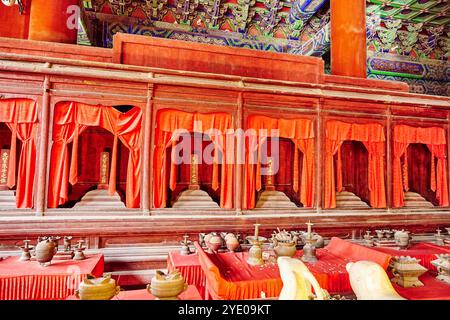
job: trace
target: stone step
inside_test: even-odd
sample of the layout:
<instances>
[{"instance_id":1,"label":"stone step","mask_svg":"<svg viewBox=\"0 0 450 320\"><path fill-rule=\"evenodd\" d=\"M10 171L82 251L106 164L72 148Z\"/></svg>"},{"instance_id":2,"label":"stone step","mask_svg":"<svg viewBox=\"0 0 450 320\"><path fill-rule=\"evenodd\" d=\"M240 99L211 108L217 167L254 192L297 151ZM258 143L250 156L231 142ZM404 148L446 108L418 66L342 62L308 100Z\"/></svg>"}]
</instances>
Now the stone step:
<instances>
[{"instance_id":1,"label":"stone step","mask_svg":"<svg viewBox=\"0 0 450 320\"><path fill-rule=\"evenodd\" d=\"M295 208L297 207L295 203L290 200L283 192L277 191L263 191L260 196L257 202L255 207L258 208Z\"/></svg>"},{"instance_id":2,"label":"stone step","mask_svg":"<svg viewBox=\"0 0 450 320\"><path fill-rule=\"evenodd\" d=\"M256 208L297 208L296 204L291 202L267 202L261 201L263 202L258 201Z\"/></svg>"},{"instance_id":3,"label":"stone step","mask_svg":"<svg viewBox=\"0 0 450 320\"><path fill-rule=\"evenodd\" d=\"M209 208L213 207L215 208L219 208L219 205L213 201L214 202L208 201L203 201L205 202L197 201L191 201L187 202L177 201L178 202L174 203L172 207L175 208Z\"/></svg>"},{"instance_id":4,"label":"stone step","mask_svg":"<svg viewBox=\"0 0 450 320\"><path fill-rule=\"evenodd\" d=\"M111 209L125 208L125 204L122 202L120 197L117 192L111 196L108 194L108 190L104 189L98 189L96 190L92 190L85 194L79 202L75 204L74 209L83 209L83 210L91 208L96 209L98 208Z\"/></svg>"},{"instance_id":5,"label":"stone step","mask_svg":"<svg viewBox=\"0 0 450 320\"><path fill-rule=\"evenodd\" d=\"M182 192L172 206L174 208L219 208L219 205L215 202L213 200L206 191L202 190L189 190L189 189Z\"/></svg>"},{"instance_id":6,"label":"stone step","mask_svg":"<svg viewBox=\"0 0 450 320\"><path fill-rule=\"evenodd\" d=\"M338 192L337 191L336 196L340 196L338 195L345 196L357 196L353 193L348 191L343 190L345 191Z\"/></svg>"},{"instance_id":7,"label":"stone step","mask_svg":"<svg viewBox=\"0 0 450 320\"><path fill-rule=\"evenodd\" d=\"M427 201L424 197L417 193L409 191L405 193L404 202L404 207L428 207L430 208L435 206L431 203L432 202Z\"/></svg>"},{"instance_id":8,"label":"stone step","mask_svg":"<svg viewBox=\"0 0 450 320\"><path fill-rule=\"evenodd\" d=\"M370 206L353 193L352 193L348 191L341 191L343 192L336 193L336 207L339 208L369 208Z\"/></svg>"},{"instance_id":9,"label":"stone step","mask_svg":"<svg viewBox=\"0 0 450 320\"><path fill-rule=\"evenodd\" d=\"M15 192L12 190L3 190L5 191L0 191L0 209L16 209L16 203Z\"/></svg>"},{"instance_id":10,"label":"stone step","mask_svg":"<svg viewBox=\"0 0 450 320\"><path fill-rule=\"evenodd\" d=\"M194 201L203 200L207 201L211 199L212 198L208 195L201 195L197 196L189 195L183 195L183 194L179 196L177 201L183 200L184 201Z\"/></svg>"},{"instance_id":11,"label":"stone step","mask_svg":"<svg viewBox=\"0 0 450 320\"><path fill-rule=\"evenodd\" d=\"M361 199L355 195L338 195L337 193L336 197L336 201L351 201L355 200L357 201L361 201Z\"/></svg>"}]
</instances>

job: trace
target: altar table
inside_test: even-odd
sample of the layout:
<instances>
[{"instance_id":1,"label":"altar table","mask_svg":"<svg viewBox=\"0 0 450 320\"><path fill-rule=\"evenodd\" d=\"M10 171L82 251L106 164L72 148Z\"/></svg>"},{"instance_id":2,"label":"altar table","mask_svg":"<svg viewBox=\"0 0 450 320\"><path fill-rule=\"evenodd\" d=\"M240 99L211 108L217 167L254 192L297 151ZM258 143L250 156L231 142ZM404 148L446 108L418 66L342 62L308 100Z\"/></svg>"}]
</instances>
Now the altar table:
<instances>
[{"instance_id":1,"label":"altar table","mask_svg":"<svg viewBox=\"0 0 450 320\"><path fill-rule=\"evenodd\" d=\"M156 300L156 297L149 293L147 289L142 289L138 290L121 291L118 295L110 300ZM187 290L180 294L179 300L203 300L200 294L195 285L190 285ZM67 300L80 300L75 295L72 295L67 298Z\"/></svg>"},{"instance_id":2,"label":"altar table","mask_svg":"<svg viewBox=\"0 0 450 320\"><path fill-rule=\"evenodd\" d=\"M275 261L261 266L251 266L246 263L248 252L209 254L203 251L200 246L196 243L200 263L206 278L206 298L231 300L256 299L261 297L261 291L268 298L279 296L283 285L280 276L278 266ZM313 273L321 287L327 290L332 294L343 294L352 292L347 271L345 267L348 262L363 260L370 260L379 264L386 270L392 256L334 237L327 247L317 250L318 263L306 263L307 267ZM295 254L298 259L303 253L301 249Z\"/></svg>"},{"instance_id":3,"label":"altar table","mask_svg":"<svg viewBox=\"0 0 450 320\"><path fill-rule=\"evenodd\" d=\"M104 269L104 258L102 254L86 255L87 259L79 261L69 260L53 260L49 266L45 267L41 266L37 261L19 261L19 256L10 257L0 261L0 300L51 300L64 299L73 294L78 288L79 283L83 280L86 275L91 274L98 277L103 275Z\"/></svg>"},{"instance_id":4,"label":"altar table","mask_svg":"<svg viewBox=\"0 0 450 320\"><path fill-rule=\"evenodd\" d=\"M408 256L422 260L418 263L420 264L429 270L437 271L436 267L430 262L437 259L436 254L450 253L450 246L439 246L432 243L423 242L419 243L413 244L407 249L399 249L387 247L371 247L377 251L386 253L392 256Z\"/></svg>"}]
</instances>

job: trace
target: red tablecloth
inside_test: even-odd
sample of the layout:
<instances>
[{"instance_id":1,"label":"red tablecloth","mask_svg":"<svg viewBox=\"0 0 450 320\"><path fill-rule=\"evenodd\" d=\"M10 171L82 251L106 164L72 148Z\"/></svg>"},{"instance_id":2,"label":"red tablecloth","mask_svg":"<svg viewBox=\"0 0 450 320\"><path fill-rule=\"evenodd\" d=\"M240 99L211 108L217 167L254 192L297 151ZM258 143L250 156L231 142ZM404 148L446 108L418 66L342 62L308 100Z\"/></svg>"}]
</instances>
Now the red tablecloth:
<instances>
[{"instance_id":1,"label":"red tablecloth","mask_svg":"<svg viewBox=\"0 0 450 320\"><path fill-rule=\"evenodd\" d=\"M91 274L97 276L101 276L104 271L104 259L101 253L96 255L87 255L87 259L79 261L69 260L56 260L52 261L50 266L44 267L40 265L37 261L18 261L19 257L10 257L0 261L0 300L37 300L64 299L75 292L79 284L86 275Z\"/></svg>"},{"instance_id":2,"label":"red tablecloth","mask_svg":"<svg viewBox=\"0 0 450 320\"><path fill-rule=\"evenodd\" d=\"M436 254L450 253L450 246L439 246L435 244L431 243L426 243L425 242L421 243L413 244L410 248L401 250L393 248L385 247L373 247L373 249L382 252L390 254L392 256L410 256L421 260L420 264L429 270L437 271L436 267L431 264L431 260L432 261L437 259Z\"/></svg>"},{"instance_id":3,"label":"red tablecloth","mask_svg":"<svg viewBox=\"0 0 450 320\"><path fill-rule=\"evenodd\" d=\"M405 288L401 287L396 284L393 285L396 291L403 297L409 300L450 300L450 284L447 284L442 281L436 279L432 273L428 272L420 277L420 281L425 285L421 287L409 288Z\"/></svg>"},{"instance_id":4,"label":"red tablecloth","mask_svg":"<svg viewBox=\"0 0 450 320\"><path fill-rule=\"evenodd\" d=\"M201 297L205 298L205 291L206 279L205 275L201 269L197 254L183 255L180 254L179 251L173 251L169 253L167 263L167 268L169 272L175 270L173 269L178 269L185 279L187 284L196 286L200 293Z\"/></svg>"},{"instance_id":5,"label":"red tablecloth","mask_svg":"<svg viewBox=\"0 0 450 320\"><path fill-rule=\"evenodd\" d=\"M155 300L156 298L145 289L137 290L122 291L115 297L111 300ZM203 300L195 285L190 285L186 291L179 295L179 300ZM79 300L75 295L72 295L67 298L67 300Z\"/></svg>"}]
</instances>

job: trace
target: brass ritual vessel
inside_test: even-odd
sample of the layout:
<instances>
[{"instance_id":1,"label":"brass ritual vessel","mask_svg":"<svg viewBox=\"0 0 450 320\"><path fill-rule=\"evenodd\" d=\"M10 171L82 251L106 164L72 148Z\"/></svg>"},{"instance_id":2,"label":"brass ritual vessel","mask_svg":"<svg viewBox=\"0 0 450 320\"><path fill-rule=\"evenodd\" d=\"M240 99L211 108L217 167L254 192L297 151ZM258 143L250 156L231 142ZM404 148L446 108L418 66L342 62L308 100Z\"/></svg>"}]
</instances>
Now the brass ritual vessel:
<instances>
[{"instance_id":1,"label":"brass ritual vessel","mask_svg":"<svg viewBox=\"0 0 450 320\"><path fill-rule=\"evenodd\" d=\"M112 279L110 274L103 277L97 278L90 275L85 278L79 285L79 287L75 294L78 299L85 300L110 300L120 292L120 287L116 285L116 280Z\"/></svg>"},{"instance_id":2,"label":"brass ritual vessel","mask_svg":"<svg viewBox=\"0 0 450 320\"><path fill-rule=\"evenodd\" d=\"M419 287L424 285L419 279L419 277L429 270L419 264L420 260L409 256L397 256L392 258L390 265L394 277L391 281L401 286L406 288L413 287Z\"/></svg>"},{"instance_id":3,"label":"brass ritual vessel","mask_svg":"<svg viewBox=\"0 0 450 320\"><path fill-rule=\"evenodd\" d=\"M46 266L50 265L51 261L56 253L57 249L55 244L56 243L51 240L47 238L46 239L46 240L41 241L36 245L35 250L35 255L36 259L40 264L42 266Z\"/></svg>"},{"instance_id":4,"label":"brass ritual vessel","mask_svg":"<svg viewBox=\"0 0 450 320\"><path fill-rule=\"evenodd\" d=\"M160 271L157 271L155 276L152 278L151 283L147 286L147 290L159 300L178 300L178 296L188 288L184 278L178 270L174 270L168 274L166 274Z\"/></svg>"},{"instance_id":5,"label":"brass ritual vessel","mask_svg":"<svg viewBox=\"0 0 450 320\"><path fill-rule=\"evenodd\" d=\"M316 246L317 238L314 238L312 234L312 229L311 229L313 225L311 222L306 223L306 224L308 228L307 234L305 238L305 242L306 242L303 248L303 255L301 259L302 261L310 263L314 263L318 261L316 254Z\"/></svg>"},{"instance_id":6,"label":"brass ritual vessel","mask_svg":"<svg viewBox=\"0 0 450 320\"><path fill-rule=\"evenodd\" d=\"M262 255L262 246L265 241L267 241L268 240L264 237L259 236L259 228L260 224L254 224L255 228L255 232L254 236L247 236L246 239L252 246L249 250L247 262L250 265L256 266L257 265L263 265L264 261Z\"/></svg>"}]
</instances>

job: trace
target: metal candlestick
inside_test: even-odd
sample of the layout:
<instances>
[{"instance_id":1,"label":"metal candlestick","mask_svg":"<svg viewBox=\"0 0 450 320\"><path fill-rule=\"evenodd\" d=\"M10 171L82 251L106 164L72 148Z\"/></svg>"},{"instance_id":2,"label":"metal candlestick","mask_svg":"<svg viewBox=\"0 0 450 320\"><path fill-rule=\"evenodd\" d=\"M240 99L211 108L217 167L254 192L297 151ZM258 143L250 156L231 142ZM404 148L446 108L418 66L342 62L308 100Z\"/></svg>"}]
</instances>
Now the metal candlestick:
<instances>
[{"instance_id":1,"label":"metal candlestick","mask_svg":"<svg viewBox=\"0 0 450 320\"><path fill-rule=\"evenodd\" d=\"M24 246L22 247L20 247L22 251L21 258L20 256L19 261L27 261L31 260L31 255L30 250L33 249L33 246L29 246L29 244L30 240L24 240Z\"/></svg>"},{"instance_id":2,"label":"metal candlestick","mask_svg":"<svg viewBox=\"0 0 450 320\"><path fill-rule=\"evenodd\" d=\"M439 229L437 229L437 234L435 234L436 244L440 246L444 246L445 245L444 238L441 234L441 230Z\"/></svg>"},{"instance_id":3,"label":"metal candlestick","mask_svg":"<svg viewBox=\"0 0 450 320\"><path fill-rule=\"evenodd\" d=\"M255 228L255 232L254 236L250 236L246 237L246 239L252 246L249 251L247 262L250 265L260 265L264 264L264 261L262 257L262 245L267 239L259 236L259 228L260 224L254 224Z\"/></svg>"},{"instance_id":4,"label":"metal candlestick","mask_svg":"<svg viewBox=\"0 0 450 320\"><path fill-rule=\"evenodd\" d=\"M83 251L87 248L82 246L82 245L84 242L84 240L79 240L78 242L78 246L75 247L75 254L73 258L73 260L82 260L86 259L86 258Z\"/></svg>"},{"instance_id":5,"label":"metal candlestick","mask_svg":"<svg viewBox=\"0 0 450 320\"><path fill-rule=\"evenodd\" d=\"M189 236L188 235L184 235L183 237L183 241L180 242L181 246L182 246L180 252L181 255L187 255L191 254L191 252L189 248L189 245L192 243L189 239L188 241Z\"/></svg>"},{"instance_id":6,"label":"metal candlestick","mask_svg":"<svg viewBox=\"0 0 450 320\"><path fill-rule=\"evenodd\" d=\"M312 228L313 224L310 221L306 224L308 228L307 234L305 238L306 243L303 248L303 255L301 259L302 261L310 263L314 263L317 262L316 252L316 248L315 244L318 240L312 236Z\"/></svg>"}]
</instances>

